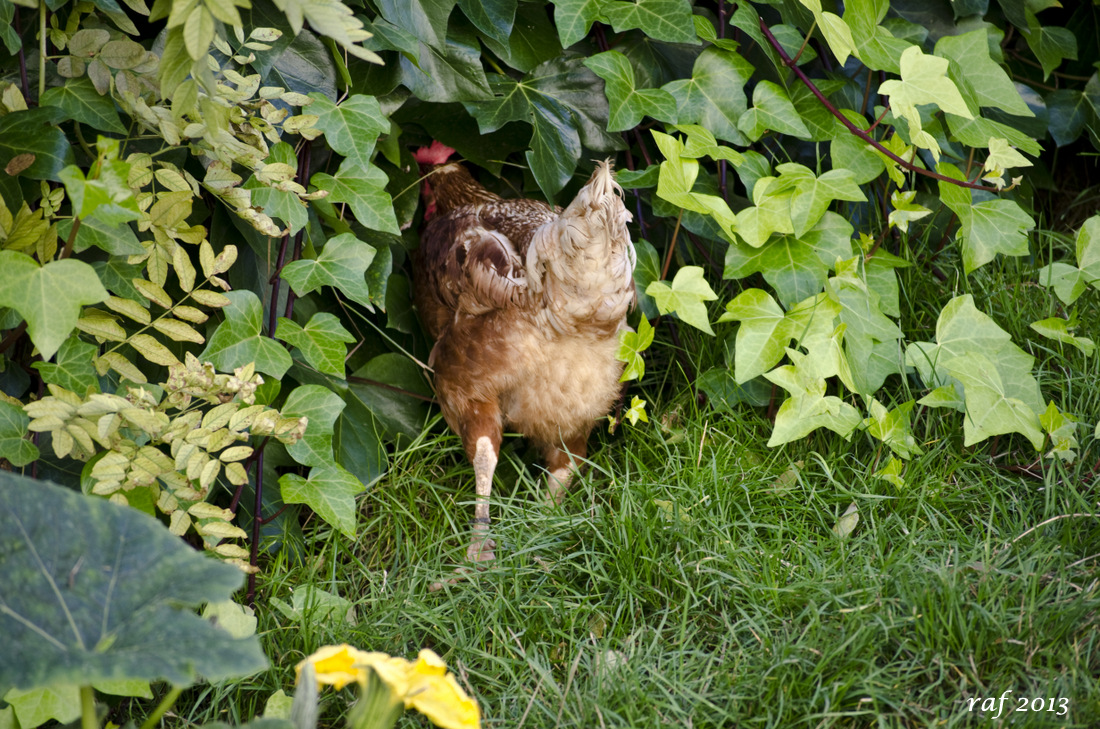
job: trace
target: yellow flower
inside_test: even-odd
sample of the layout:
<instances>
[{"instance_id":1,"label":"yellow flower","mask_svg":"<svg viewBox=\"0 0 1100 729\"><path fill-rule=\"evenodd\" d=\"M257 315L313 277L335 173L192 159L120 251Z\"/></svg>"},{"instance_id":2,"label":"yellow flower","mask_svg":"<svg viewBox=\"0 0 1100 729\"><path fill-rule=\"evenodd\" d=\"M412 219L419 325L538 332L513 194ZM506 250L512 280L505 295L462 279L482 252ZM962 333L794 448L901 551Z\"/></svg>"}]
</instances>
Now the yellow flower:
<instances>
[{"instance_id":1,"label":"yellow flower","mask_svg":"<svg viewBox=\"0 0 1100 729\"><path fill-rule=\"evenodd\" d=\"M332 684L337 690L352 682L358 682L362 690L362 710L352 717L351 723L361 729L371 726L391 726L396 717L389 717L387 706L403 703L405 709L414 708L442 729L480 729L480 711L476 700L467 695L441 658L431 650L422 650L415 662L378 652L365 652L345 644L323 647L299 663L295 670L299 677L303 666L311 665L319 687ZM385 689L371 678L376 676Z\"/></svg>"},{"instance_id":2,"label":"yellow flower","mask_svg":"<svg viewBox=\"0 0 1100 729\"><path fill-rule=\"evenodd\" d=\"M404 699L406 709L414 708L442 729L480 729L480 712L477 702L466 694L452 674L447 673L446 664L432 650L421 650L417 661L410 670L409 689Z\"/></svg>"},{"instance_id":3,"label":"yellow flower","mask_svg":"<svg viewBox=\"0 0 1100 729\"><path fill-rule=\"evenodd\" d=\"M300 662L296 667L296 683L300 677L302 668L308 664L313 666L319 688L324 685L332 685L338 690L350 683L358 681L363 677L363 669L356 664L362 663L362 656L368 655L363 652L346 644L335 646L324 646Z\"/></svg>"}]
</instances>

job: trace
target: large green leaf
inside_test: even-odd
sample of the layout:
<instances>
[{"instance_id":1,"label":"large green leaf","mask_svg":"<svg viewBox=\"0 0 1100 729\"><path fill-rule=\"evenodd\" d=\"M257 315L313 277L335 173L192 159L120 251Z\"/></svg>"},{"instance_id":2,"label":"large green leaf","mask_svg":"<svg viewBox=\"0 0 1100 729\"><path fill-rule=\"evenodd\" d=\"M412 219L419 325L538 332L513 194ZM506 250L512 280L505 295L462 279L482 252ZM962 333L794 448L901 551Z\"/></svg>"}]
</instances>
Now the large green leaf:
<instances>
[{"instance_id":1,"label":"large green leaf","mask_svg":"<svg viewBox=\"0 0 1100 729\"><path fill-rule=\"evenodd\" d=\"M62 130L53 125L65 115L58 107L41 107L37 109L11 112L0 117L0 169L4 169L15 155L33 154L33 162L18 174L27 178L60 181L59 172L74 162L73 146Z\"/></svg>"},{"instance_id":2,"label":"large green leaf","mask_svg":"<svg viewBox=\"0 0 1100 729\"><path fill-rule=\"evenodd\" d=\"M664 89L636 89L634 73L627 58L617 51L608 51L596 55L585 61L585 65L605 81L605 93L609 103L610 113L608 131L622 131L631 129L638 125L645 115L661 121L673 121L676 116L676 100Z\"/></svg>"},{"instance_id":3,"label":"large green leaf","mask_svg":"<svg viewBox=\"0 0 1100 729\"><path fill-rule=\"evenodd\" d=\"M287 446L287 452L300 464L310 466L319 466L333 463L333 427L345 404L339 396L327 388L317 385L301 385L290 393L281 411L284 416L296 418L307 417L309 421L304 435L299 441Z\"/></svg>"},{"instance_id":4,"label":"large green leaf","mask_svg":"<svg viewBox=\"0 0 1100 729\"><path fill-rule=\"evenodd\" d=\"M509 66L523 72L529 72L543 62L559 57L562 51L557 34L542 5L527 2L520 4L516 13L511 33L503 42L489 37L485 38L485 44ZM479 0L470 0L471 5Z\"/></svg>"},{"instance_id":5,"label":"large green leaf","mask_svg":"<svg viewBox=\"0 0 1100 729\"><path fill-rule=\"evenodd\" d=\"M85 262L71 259L50 262L43 266L27 255L11 251L0 251L0 306L11 307L27 321L27 332L45 360L51 358L75 327L83 305L94 304L105 300L108 296L93 268Z\"/></svg>"},{"instance_id":6,"label":"large green leaf","mask_svg":"<svg viewBox=\"0 0 1100 729\"><path fill-rule=\"evenodd\" d=\"M998 253L1006 255L1023 256L1029 253L1027 232L1035 226L1034 220L1013 200L1002 199L987 201L970 206L960 217L962 224L962 254L965 272L969 274L979 267L993 260Z\"/></svg>"},{"instance_id":7,"label":"large green leaf","mask_svg":"<svg viewBox=\"0 0 1100 729\"><path fill-rule=\"evenodd\" d=\"M506 45L512 32L517 9L517 0L458 0L458 5L466 16L487 38Z\"/></svg>"},{"instance_id":8,"label":"large green leaf","mask_svg":"<svg viewBox=\"0 0 1100 729\"><path fill-rule=\"evenodd\" d=\"M481 49L475 34L452 27L444 46L422 45L418 55L419 63L415 64L404 56L400 56L401 81L419 99L433 102L474 101L491 96L481 61Z\"/></svg>"},{"instance_id":9,"label":"large green leaf","mask_svg":"<svg viewBox=\"0 0 1100 729\"><path fill-rule=\"evenodd\" d=\"M86 77L67 79L63 85L48 89L42 97L41 105L58 107L64 112L67 118L99 130L125 135L127 131L119 116L112 98L99 93L90 79Z\"/></svg>"},{"instance_id":10,"label":"large green leaf","mask_svg":"<svg viewBox=\"0 0 1100 729\"><path fill-rule=\"evenodd\" d=\"M224 294L230 301L229 305L222 309L225 319L214 332L200 357L213 363L218 371L231 372L237 368L253 362L257 371L280 379L293 363L289 353L278 343L263 333L263 306L255 294L247 290L236 290Z\"/></svg>"},{"instance_id":11,"label":"large green leaf","mask_svg":"<svg viewBox=\"0 0 1100 729\"><path fill-rule=\"evenodd\" d=\"M422 400L386 387L386 385L430 398L432 392L416 364L409 358L396 353L387 353L373 358L349 379L349 388L354 396L376 417L389 438L401 436L415 438L422 432L428 415L428 405Z\"/></svg>"},{"instance_id":12,"label":"large green leaf","mask_svg":"<svg viewBox=\"0 0 1100 729\"><path fill-rule=\"evenodd\" d=\"M810 132L803 122L784 89L771 81L761 80L753 91L753 106L738 121L738 127L751 141L756 141L768 130L805 139L811 138Z\"/></svg>"},{"instance_id":13,"label":"large green leaf","mask_svg":"<svg viewBox=\"0 0 1100 729\"><path fill-rule=\"evenodd\" d=\"M18 469L38 459L40 453L37 447L25 437L28 433L29 417L20 407L4 400L0 400L0 458L5 459Z\"/></svg>"},{"instance_id":14,"label":"large green leaf","mask_svg":"<svg viewBox=\"0 0 1100 729\"><path fill-rule=\"evenodd\" d=\"M976 309L970 294L953 298L941 311L936 328L936 343L916 342L909 345L905 355L906 364L915 367L928 388L937 388L955 383L950 376L949 366L955 358L975 354L981 355L993 364L998 378L1008 397L1024 402L1037 413L1043 411L1044 407L1038 384L1030 372L1034 358L1012 343L1010 335L1002 329L988 316Z\"/></svg>"},{"instance_id":15,"label":"large green leaf","mask_svg":"<svg viewBox=\"0 0 1100 729\"><path fill-rule=\"evenodd\" d=\"M593 22L601 17L600 8L603 0L551 0L555 8L554 19L562 46L569 47L581 40L587 35Z\"/></svg>"},{"instance_id":16,"label":"large green leaf","mask_svg":"<svg viewBox=\"0 0 1100 729\"><path fill-rule=\"evenodd\" d=\"M228 600L244 579L239 569L210 559L183 543L155 519L136 510L0 471L0 599L0 685L24 688L61 684L88 685L96 681L163 680L186 686L201 677L213 681L249 674L268 666L256 638L236 639L188 609L204 603Z\"/></svg>"},{"instance_id":17,"label":"large green leaf","mask_svg":"<svg viewBox=\"0 0 1100 729\"><path fill-rule=\"evenodd\" d=\"M38 370L44 382L58 385L73 392L83 395L90 390L94 392L100 391L98 377L93 363L97 354L97 347L82 341L74 335L65 340L56 353L56 362L35 362L32 366Z\"/></svg>"},{"instance_id":18,"label":"large green leaf","mask_svg":"<svg viewBox=\"0 0 1100 729\"><path fill-rule=\"evenodd\" d=\"M382 442L382 429L376 418L362 401L349 393L346 399L346 406L337 420L334 429L334 449L336 453L336 462L340 464L363 483L369 485L385 473L388 469L387 452Z\"/></svg>"},{"instance_id":19,"label":"large green leaf","mask_svg":"<svg viewBox=\"0 0 1100 729\"><path fill-rule=\"evenodd\" d=\"M421 42L439 49L443 49L447 35L448 19L455 4L455 0L379 0L377 7L384 18L415 37Z\"/></svg>"},{"instance_id":20,"label":"large green leaf","mask_svg":"<svg viewBox=\"0 0 1100 729\"><path fill-rule=\"evenodd\" d=\"M737 53L711 47L702 52L695 62L691 78L668 83L663 88L671 93L677 104L677 123L682 124L697 124L707 129L719 139L741 146L746 145L748 141L737 126L740 118L747 110L748 100L743 88L752 75L754 68Z\"/></svg>"},{"instance_id":21,"label":"large green leaf","mask_svg":"<svg viewBox=\"0 0 1100 729\"><path fill-rule=\"evenodd\" d=\"M730 279L743 278L759 271L768 283L774 287L780 301L787 306L820 292L837 259L849 259L852 254L851 237L852 225L840 215L829 212L824 215L814 228L803 236L783 235L774 237L758 249L739 242L732 243L727 250L724 277Z\"/></svg>"},{"instance_id":22,"label":"large green leaf","mask_svg":"<svg viewBox=\"0 0 1100 729\"><path fill-rule=\"evenodd\" d=\"M591 92L599 82L587 69L582 69L587 77L564 64L544 64L518 82L507 77L494 77L491 83L495 96L489 100L467 104L467 108L477 120L481 134L488 134L513 121L526 121L533 127L527 155L532 173L549 200L569 181L580 157L582 133L592 138L599 148L607 148L595 130L606 124L606 117L599 119L582 116L579 112L585 101L577 97L577 93Z\"/></svg>"},{"instance_id":23,"label":"large green leaf","mask_svg":"<svg viewBox=\"0 0 1100 729\"><path fill-rule=\"evenodd\" d=\"M615 31L620 32L637 28L653 39L670 43L682 43L693 44L697 43L691 5L687 0L604 0L601 5L601 9Z\"/></svg>"},{"instance_id":24,"label":"large green leaf","mask_svg":"<svg viewBox=\"0 0 1100 729\"><path fill-rule=\"evenodd\" d=\"M812 369L804 366L808 357L794 351L790 356L793 364L780 367L765 374L767 379L790 393L790 397L785 401L776 413L775 425L768 443L770 448L802 438L820 427L825 427L847 439L861 422L861 417L854 407L835 396L825 394L827 385L825 380L813 373Z\"/></svg>"},{"instance_id":25,"label":"large green leaf","mask_svg":"<svg viewBox=\"0 0 1100 729\"><path fill-rule=\"evenodd\" d=\"M349 205L359 223L370 229L400 235L390 195L385 189L388 182L386 175L375 165L357 163L354 159L346 159L340 166L335 176L320 172L314 174L310 184L329 193L326 200L331 203L345 203Z\"/></svg>"},{"instance_id":26,"label":"large green leaf","mask_svg":"<svg viewBox=\"0 0 1100 729\"><path fill-rule=\"evenodd\" d=\"M1020 95L1007 72L990 57L988 35L985 27L970 32L952 36L944 36L936 44L936 54L950 59L956 62L973 88L980 106L999 108L1010 114L1029 117L1034 115Z\"/></svg>"},{"instance_id":27,"label":"large green leaf","mask_svg":"<svg viewBox=\"0 0 1100 729\"><path fill-rule=\"evenodd\" d=\"M314 315L304 328L288 318L279 318L275 336L298 348L305 357L309 364L321 372L343 378L345 373L345 359L347 355L347 343L355 341L355 337L342 326L338 318L332 314L321 312Z\"/></svg>"},{"instance_id":28,"label":"large green leaf","mask_svg":"<svg viewBox=\"0 0 1100 729\"><path fill-rule=\"evenodd\" d=\"M768 293L760 289L747 289L727 304L725 312L718 321L739 321L735 344L734 363L735 379L738 384L744 383L772 369L783 358L794 333L794 323L787 319L783 310Z\"/></svg>"},{"instance_id":29,"label":"large green leaf","mask_svg":"<svg viewBox=\"0 0 1100 729\"><path fill-rule=\"evenodd\" d=\"M93 245L114 256L142 255L146 251L129 225L109 223L102 220L97 216L81 219L74 242L73 253L80 253ZM57 222L58 235L63 240L67 240L74 224L72 218Z\"/></svg>"},{"instance_id":30,"label":"large green leaf","mask_svg":"<svg viewBox=\"0 0 1100 729\"><path fill-rule=\"evenodd\" d=\"M1045 437L1040 426L1038 413L1026 403L1010 395L1009 390L1001 380L996 366L986 357L976 352L952 359L946 366L951 374L963 384L966 407L966 416L964 422L964 445L969 446L995 435L1015 432L1025 435L1037 450L1041 448Z\"/></svg>"},{"instance_id":31,"label":"large green leaf","mask_svg":"<svg viewBox=\"0 0 1100 729\"><path fill-rule=\"evenodd\" d=\"M350 539L356 539L356 517L355 496L363 491L365 487L356 477L330 459L327 463L315 466L310 471L308 479L295 474L285 474L279 481L282 499L286 503L299 503L307 505L320 517Z\"/></svg>"},{"instance_id":32,"label":"large green leaf","mask_svg":"<svg viewBox=\"0 0 1100 729\"><path fill-rule=\"evenodd\" d=\"M360 94L352 95L337 106L332 100L320 93L314 92L309 95L314 101L308 108L308 113L319 115L315 127L325 132L325 140L334 151L364 166L370 165L377 136L389 131L390 125L376 98Z\"/></svg>"},{"instance_id":33,"label":"large green leaf","mask_svg":"<svg viewBox=\"0 0 1100 729\"><path fill-rule=\"evenodd\" d=\"M646 293L653 297L661 314L674 313L683 321L709 334L714 334L709 322L706 306L704 302L716 300L717 296L703 277L703 269L697 266L683 266L677 272L671 284L660 281L654 281L646 288Z\"/></svg>"},{"instance_id":34,"label":"large green leaf","mask_svg":"<svg viewBox=\"0 0 1100 729\"><path fill-rule=\"evenodd\" d=\"M291 263L284 267L282 275L298 296L303 296L324 286L331 286L358 303L370 307L372 303L364 275L375 256L375 249L349 233L342 233L329 239L316 259L304 259Z\"/></svg>"}]
</instances>

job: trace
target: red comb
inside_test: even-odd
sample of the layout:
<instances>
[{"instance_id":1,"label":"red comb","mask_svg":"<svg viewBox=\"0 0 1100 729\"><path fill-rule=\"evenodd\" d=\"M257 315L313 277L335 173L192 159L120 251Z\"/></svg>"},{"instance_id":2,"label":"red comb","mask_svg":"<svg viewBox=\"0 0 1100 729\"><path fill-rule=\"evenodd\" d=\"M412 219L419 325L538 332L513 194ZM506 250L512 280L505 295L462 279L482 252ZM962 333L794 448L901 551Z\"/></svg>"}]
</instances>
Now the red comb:
<instances>
[{"instance_id":1,"label":"red comb","mask_svg":"<svg viewBox=\"0 0 1100 729\"><path fill-rule=\"evenodd\" d=\"M444 164L455 153L454 149L447 146L438 141L433 141L429 147L421 147L415 152L414 157L419 164L429 165Z\"/></svg>"}]
</instances>

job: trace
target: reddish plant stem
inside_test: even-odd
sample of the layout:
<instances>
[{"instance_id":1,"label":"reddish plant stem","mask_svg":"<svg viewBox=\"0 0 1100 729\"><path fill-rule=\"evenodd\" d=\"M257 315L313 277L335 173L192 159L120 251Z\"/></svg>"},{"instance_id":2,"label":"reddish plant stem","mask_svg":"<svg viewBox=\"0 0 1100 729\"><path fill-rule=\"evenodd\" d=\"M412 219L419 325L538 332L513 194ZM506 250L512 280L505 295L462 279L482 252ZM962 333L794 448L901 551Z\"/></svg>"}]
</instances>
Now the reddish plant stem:
<instances>
[{"instance_id":1,"label":"reddish plant stem","mask_svg":"<svg viewBox=\"0 0 1100 729\"><path fill-rule=\"evenodd\" d=\"M1000 192L996 187L979 185L965 181L958 180L936 172L919 167L903 159L882 145L865 130L859 128L835 107L814 84L810 78L795 64L771 32L765 21L761 17L760 26L766 38L779 55L783 62L799 79L827 110L832 114L853 134L866 142L882 154L911 172L962 187L992 192Z\"/></svg>"}]
</instances>

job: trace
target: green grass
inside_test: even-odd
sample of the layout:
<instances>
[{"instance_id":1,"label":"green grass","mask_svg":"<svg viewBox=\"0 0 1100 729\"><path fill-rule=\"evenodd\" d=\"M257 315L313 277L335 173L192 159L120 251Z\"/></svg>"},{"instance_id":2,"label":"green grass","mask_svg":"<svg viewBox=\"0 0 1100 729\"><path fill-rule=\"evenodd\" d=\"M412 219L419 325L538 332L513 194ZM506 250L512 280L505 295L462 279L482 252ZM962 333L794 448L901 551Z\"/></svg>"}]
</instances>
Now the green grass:
<instances>
[{"instance_id":1,"label":"green grass","mask_svg":"<svg viewBox=\"0 0 1100 729\"><path fill-rule=\"evenodd\" d=\"M971 277L976 302L1036 356L1044 395L1080 418L1081 457L1072 465L1041 461L1024 439L1004 437L964 449L959 414L917 408L913 428L925 452L908 463L902 490L871 475L888 455L863 433L848 442L827 432L776 450L765 448L770 426L763 410L742 406L725 413L697 407L693 392L676 388L675 360L657 350L640 393L651 398L651 424L596 436L585 473L560 508L542 504L542 476L520 440L507 438L495 484L492 531L499 545L495 564L435 594L427 588L461 562L472 508L472 471L454 437L439 424L394 456L389 474L362 498L359 540L352 542L315 520L306 524L298 563L282 553L265 565L258 607L260 634L274 667L241 682L186 693L177 712L187 723L250 719L277 689L292 692L294 663L323 644L340 643L412 657L423 646L438 652L480 702L487 727L841 727L1094 726L1100 711L1100 533L1093 467L1100 455L1091 427L1100 419L1100 365L1072 349L1059 349L1026 328L1052 308L1047 292L1029 287L1022 296L1010 283L1028 278L1012 262ZM290 621L269 603L309 584L339 595L354 603L356 623L331 616ZM931 338L936 312L953 292L918 270L909 270L902 281L915 313L904 325L910 339ZM1000 696L1008 691L1007 711L1023 698L1068 699L1069 712L1014 713L1010 723L967 707L970 699ZM832 527L853 502L861 519L850 537L838 537ZM339 726L346 701L330 692L323 715L324 726ZM900 402L911 396L895 376L888 387ZM1098 322L1096 303L1083 303L1082 321ZM703 356L690 362L699 371L715 364ZM401 726L425 724L411 715Z\"/></svg>"}]
</instances>

